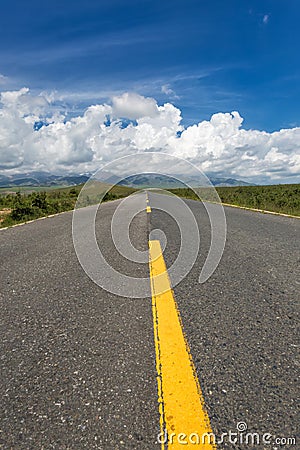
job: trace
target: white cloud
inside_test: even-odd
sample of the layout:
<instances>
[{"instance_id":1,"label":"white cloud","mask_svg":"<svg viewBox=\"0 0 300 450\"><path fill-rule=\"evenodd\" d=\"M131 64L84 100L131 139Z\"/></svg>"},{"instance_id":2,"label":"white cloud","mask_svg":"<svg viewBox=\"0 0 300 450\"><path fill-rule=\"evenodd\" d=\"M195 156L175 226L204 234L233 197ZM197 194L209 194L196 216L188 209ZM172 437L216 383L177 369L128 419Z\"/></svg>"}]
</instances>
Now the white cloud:
<instances>
[{"instance_id":1,"label":"white cloud","mask_svg":"<svg viewBox=\"0 0 300 450\"><path fill-rule=\"evenodd\" d=\"M146 98L137 94L133 93L125 93L122 95L113 97L112 104L113 102L113 113L116 117L120 117L135 120L145 116L149 117L153 117L158 115L158 109L156 101L152 98Z\"/></svg>"},{"instance_id":2,"label":"white cloud","mask_svg":"<svg viewBox=\"0 0 300 450\"><path fill-rule=\"evenodd\" d=\"M170 97L173 99L179 99L179 98L173 89L172 90L169 84L163 84L161 88L161 92Z\"/></svg>"},{"instance_id":3,"label":"white cloud","mask_svg":"<svg viewBox=\"0 0 300 450\"><path fill-rule=\"evenodd\" d=\"M28 89L24 88L19 91L5 92L1 94L0 119L0 170L11 169L23 171L28 170L43 169L53 171L70 171L80 172L97 170L100 166L119 157L138 152L156 151L169 153L187 159L207 172L217 175L224 175L256 182L278 182L299 180L300 170L300 128L285 129L271 133L255 130L246 130L242 128L243 119L238 112L213 114L209 121L204 121L185 128L181 124L181 111L169 102L159 107L153 98L145 98L136 94L126 93L112 99L112 106L106 104L94 105L87 108L82 116L78 116L67 120L63 114L54 113L50 95L32 95ZM41 127L38 131L33 130L35 122L40 120L47 125ZM136 121L125 126L120 119L124 117ZM136 169L150 171L151 167L142 167ZM109 116L111 121L107 122Z\"/></svg>"},{"instance_id":4,"label":"white cloud","mask_svg":"<svg viewBox=\"0 0 300 450\"><path fill-rule=\"evenodd\" d=\"M267 14L263 16L263 22L264 24L268 24L269 20L269 17L271 17Z\"/></svg>"},{"instance_id":5,"label":"white cloud","mask_svg":"<svg viewBox=\"0 0 300 450\"><path fill-rule=\"evenodd\" d=\"M8 77L7 77L0 73L0 85L5 85L8 81Z\"/></svg>"},{"instance_id":6,"label":"white cloud","mask_svg":"<svg viewBox=\"0 0 300 450\"><path fill-rule=\"evenodd\" d=\"M29 88L23 88L18 91L8 91L0 93L0 102L6 109L18 111L20 116L38 116L45 110L49 107L49 103L45 96L41 95L36 96L30 95Z\"/></svg>"}]
</instances>

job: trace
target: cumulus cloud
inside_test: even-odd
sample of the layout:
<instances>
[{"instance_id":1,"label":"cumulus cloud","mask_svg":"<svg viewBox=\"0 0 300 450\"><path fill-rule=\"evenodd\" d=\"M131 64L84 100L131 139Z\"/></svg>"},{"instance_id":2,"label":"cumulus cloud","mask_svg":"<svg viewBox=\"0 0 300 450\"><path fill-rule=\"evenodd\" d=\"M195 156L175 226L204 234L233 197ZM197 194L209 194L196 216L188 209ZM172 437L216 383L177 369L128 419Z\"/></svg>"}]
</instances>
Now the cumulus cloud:
<instances>
[{"instance_id":1,"label":"cumulus cloud","mask_svg":"<svg viewBox=\"0 0 300 450\"><path fill-rule=\"evenodd\" d=\"M45 110L49 107L49 103L45 96L40 95L36 96L30 95L30 92L28 88L23 88L18 91L10 91L2 92L0 96L0 101L5 109L17 110L21 116L37 116L41 114Z\"/></svg>"},{"instance_id":2,"label":"cumulus cloud","mask_svg":"<svg viewBox=\"0 0 300 450\"><path fill-rule=\"evenodd\" d=\"M243 119L238 112L213 114L210 120L201 122L185 128L181 125L182 120L181 111L170 103L159 106L153 98L147 98L131 93L126 93L121 96L113 98L111 104L102 104L89 106L81 116L67 118L65 114L53 113L51 95L32 95L28 89L24 88L20 90L2 93L0 99L0 170L17 170L21 171L42 169L51 171L90 172L119 157L138 152L164 152L187 159L209 174L231 176L255 182L270 182L296 181L300 174L300 128L285 129L271 133L263 131L242 129ZM151 167L142 167L136 169L151 171ZM35 128L37 122L42 125Z\"/></svg>"},{"instance_id":3,"label":"cumulus cloud","mask_svg":"<svg viewBox=\"0 0 300 450\"><path fill-rule=\"evenodd\" d=\"M156 102L153 98L146 98L135 93L125 93L122 95L113 97L112 104L113 102L113 113L116 117L120 117L135 120L145 116L149 117L153 117L158 115L158 108Z\"/></svg>"}]
</instances>

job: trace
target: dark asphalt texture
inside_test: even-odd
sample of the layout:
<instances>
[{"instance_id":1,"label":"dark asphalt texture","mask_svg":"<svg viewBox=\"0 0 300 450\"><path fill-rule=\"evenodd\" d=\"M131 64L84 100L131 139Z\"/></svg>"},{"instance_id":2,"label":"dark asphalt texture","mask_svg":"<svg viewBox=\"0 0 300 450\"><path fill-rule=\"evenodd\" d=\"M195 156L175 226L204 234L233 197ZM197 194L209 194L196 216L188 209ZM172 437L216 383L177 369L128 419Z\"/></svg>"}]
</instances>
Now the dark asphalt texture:
<instances>
[{"instance_id":1,"label":"dark asphalt texture","mask_svg":"<svg viewBox=\"0 0 300 450\"><path fill-rule=\"evenodd\" d=\"M66 213L62 215L9 229L0 231L1 265L1 351L1 405L0 414L1 420L0 449L85 449L154 448L159 427L151 303L150 299L128 299L115 296L104 291L91 281L83 271L74 252L72 238L72 213ZM110 246L110 223L112 214L118 202L111 202L104 205L97 233L102 235L102 241ZM131 235L137 247L148 249L146 212L137 222L138 228L133 225ZM114 267L124 269L124 260L115 255ZM148 276L148 267L144 266L144 276Z\"/></svg>"},{"instance_id":2,"label":"dark asphalt texture","mask_svg":"<svg viewBox=\"0 0 300 450\"><path fill-rule=\"evenodd\" d=\"M105 292L89 279L78 262L72 243L72 213L67 213L0 232L1 266L0 363L1 370L0 449L160 449L155 442L159 427L151 299L128 299ZM210 227L204 206L197 202L186 201L198 221L201 237L201 251L196 264L188 275L174 290L214 432L219 435L224 432L235 431L237 422L246 421L249 430L286 438L296 436L299 419L298 397L299 365L299 272L300 252L299 244L300 220L225 207L228 230L226 248L220 264L213 276L204 284L198 284L198 278L210 243ZM133 244L141 250L147 250L149 229L162 229L169 240L164 254L168 267L174 262L180 245L179 230L174 220L154 206L167 201L159 195L149 192L152 214L140 213L133 222L130 232ZM129 263L114 250L110 235L110 221L118 202L103 204L101 217L97 220L96 234L104 254L115 268L136 277L149 276L148 264ZM225 443L218 448L264 448Z\"/></svg>"}]
</instances>

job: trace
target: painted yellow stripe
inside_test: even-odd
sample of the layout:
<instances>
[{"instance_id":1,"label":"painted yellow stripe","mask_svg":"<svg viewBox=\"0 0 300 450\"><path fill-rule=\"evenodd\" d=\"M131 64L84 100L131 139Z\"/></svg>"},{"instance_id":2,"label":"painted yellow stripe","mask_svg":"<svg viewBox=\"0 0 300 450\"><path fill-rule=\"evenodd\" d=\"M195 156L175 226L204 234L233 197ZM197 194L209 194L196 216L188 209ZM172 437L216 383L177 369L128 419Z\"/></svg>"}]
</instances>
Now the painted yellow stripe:
<instances>
[{"instance_id":1,"label":"painted yellow stripe","mask_svg":"<svg viewBox=\"0 0 300 450\"><path fill-rule=\"evenodd\" d=\"M167 436L167 444L162 437L162 449L167 449L197 448L205 450L216 448L213 442L209 419L205 409L203 397L189 349L183 333L181 321L179 313L170 284L168 275L159 240L149 241L150 263L149 261L152 296L152 305L156 355L156 359L161 436Z\"/></svg>"},{"instance_id":2,"label":"painted yellow stripe","mask_svg":"<svg viewBox=\"0 0 300 450\"><path fill-rule=\"evenodd\" d=\"M148 206L146 208L147 213L151 213L151 208L152 207Z\"/></svg>"}]
</instances>

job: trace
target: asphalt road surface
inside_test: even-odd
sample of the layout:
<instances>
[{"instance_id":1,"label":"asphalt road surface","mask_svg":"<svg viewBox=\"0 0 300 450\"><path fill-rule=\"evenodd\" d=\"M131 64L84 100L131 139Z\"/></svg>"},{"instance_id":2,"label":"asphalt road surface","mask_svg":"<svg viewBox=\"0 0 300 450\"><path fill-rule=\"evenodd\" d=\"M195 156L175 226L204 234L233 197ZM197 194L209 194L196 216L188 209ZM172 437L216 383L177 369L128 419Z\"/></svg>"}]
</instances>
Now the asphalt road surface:
<instances>
[{"instance_id":1,"label":"asphalt road surface","mask_svg":"<svg viewBox=\"0 0 300 450\"><path fill-rule=\"evenodd\" d=\"M1 266L0 319L1 339L0 364L1 370L0 449L158 449L159 421L150 283L144 298L125 298L114 293L120 288L120 293L129 286L115 286L111 276L112 294L101 288L87 276L77 259L72 240L72 212L0 231ZM298 425L299 335L298 324L299 304L300 220L225 207L228 231L225 250L218 268L207 282L199 284L198 280L210 243L210 225L204 206L198 202L186 201L198 224L201 238L199 255L191 271L173 290L182 319L182 325L190 348L213 431L217 436L237 430L237 424L243 422L251 432L272 435L271 444L250 446L242 443L219 442L218 449L281 448L274 438L296 438ZM147 253L149 232L159 229L163 231L167 242L164 257L167 267L171 267L177 257L180 245L180 230L175 220L160 209L173 198L149 192L150 213L142 211L133 219L129 234L134 247ZM96 221L96 235L101 251L111 266L130 277L149 278L149 268L146 262L130 262L116 251L111 235L111 219L120 201L103 204ZM132 196L131 204L146 202L145 193Z\"/></svg>"}]
</instances>

